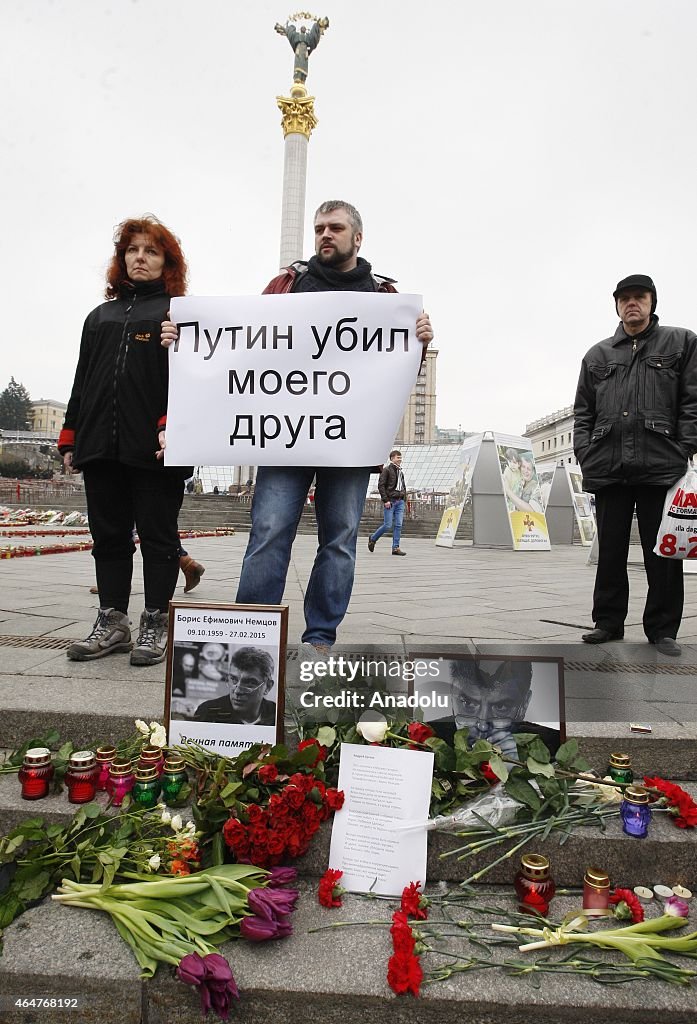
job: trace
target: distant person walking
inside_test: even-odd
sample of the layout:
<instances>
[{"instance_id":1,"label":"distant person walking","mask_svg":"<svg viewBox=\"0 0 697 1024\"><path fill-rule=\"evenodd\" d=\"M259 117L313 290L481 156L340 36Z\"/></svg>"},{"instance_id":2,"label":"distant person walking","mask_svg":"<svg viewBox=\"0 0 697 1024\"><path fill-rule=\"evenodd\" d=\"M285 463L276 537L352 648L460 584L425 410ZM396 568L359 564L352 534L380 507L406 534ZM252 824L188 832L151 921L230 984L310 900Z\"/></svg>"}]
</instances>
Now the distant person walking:
<instances>
[{"instance_id":1,"label":"distant person walking","mask_svg":"<svg viewBox=\"0 0 697 1024\"><path fill-rule=\"evenodd\" d=\"M405 510L406 488L402 466L402 455L400 451L394 449L390 454L390 461L382 470L379 479L378 487L384 506L384 523L368 538L368 549L372 553L377 542L384 533L392 530L392 555L404 556L407 554L400 547L401 532Z\"/></svg>"}]
</instances>

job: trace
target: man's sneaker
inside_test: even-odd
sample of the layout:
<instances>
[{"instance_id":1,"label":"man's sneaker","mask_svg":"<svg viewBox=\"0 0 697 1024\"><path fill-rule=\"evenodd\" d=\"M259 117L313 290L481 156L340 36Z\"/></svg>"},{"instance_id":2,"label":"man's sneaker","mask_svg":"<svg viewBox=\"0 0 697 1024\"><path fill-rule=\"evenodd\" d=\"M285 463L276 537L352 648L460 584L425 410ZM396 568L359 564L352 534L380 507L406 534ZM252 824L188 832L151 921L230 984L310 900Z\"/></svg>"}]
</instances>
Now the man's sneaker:
<instances>
[{"instance_id":1,"label":"man's sneaker","mask_svg":"<svg viewBox=\"0 0 697 1024\"><path fill-rule=\"evenodd\" d=\"M75 642L67 649L67 656L70 660L81 661L97 659L112 653L130 651L132 647L129 619L127 615L113 608L100 608L95 622L91 632L85 640Z\"/></svg>"},{"instance_id":2,"label":"man's sneaker","mask_svg":"<svg viewBox=\"0 0 697 1024\"><path fill-rule=\"evenodd\" d=\"M146 610L141 614L138 637L132 652L130 660L131 665L149 665L158 663L164 660L167 650L168 614L157 610Z\"/></svg>"},{"instance_id":3,"label":"man's sneaker","mask_svg":"<svg viewBox=\"0 0 697 1024\"><path fill-rule=\"evenodd\" d=\"M181 572L184 574L185 580L184 593L188 593L194 589L200 582L202 576L205 572L205 567L196 561L189 555L180 556L179 564Z\"/></svg>"},{"instance_id":4,"label":"man's sneaker","mask_svg":"<svg viewBox=\"0 0 697 1024\"><path fill-rule=\"evenodd\" d=\"M316 645L309 642L301 642L298 648L298 659L300 663L305 662L325 662L330 654L330 646L319 644Z\"/></svg>"}]
</instances>

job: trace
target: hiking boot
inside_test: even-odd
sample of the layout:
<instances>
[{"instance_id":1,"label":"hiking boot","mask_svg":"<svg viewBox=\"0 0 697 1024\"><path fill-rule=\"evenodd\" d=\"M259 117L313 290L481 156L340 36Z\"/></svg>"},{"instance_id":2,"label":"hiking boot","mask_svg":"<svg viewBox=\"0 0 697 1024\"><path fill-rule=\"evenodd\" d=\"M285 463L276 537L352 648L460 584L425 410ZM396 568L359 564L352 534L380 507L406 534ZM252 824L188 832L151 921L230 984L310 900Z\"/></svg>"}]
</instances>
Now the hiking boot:
<instances>
[{"instance_id":1,"label":"hiking boot","mask_svg":"<svg viewBox=\"0 0 697 1024\"><path fill-rule=\"evenodd\" d=\"M128 615L113 608L100 608L95 622L91 632L85 640L75 642L67 649L67 656L70 660L81 661L97 659L112 653L130 651L132 647L130 628L130 623Z\"/></svg>"},{"instance_id":2,"label":"hiking boot","mask_svg":"<svg viewBox=\"0 0 697 1024\"><path fill-rule=\"evenodd\" d=\"M164 660L167 650L168 613L147 609L141 614L138 637L130 658L131 665L149 665L158 663Z\"/></svg>"},{"instance_id":3,"label":"hiking boot","mask_svg":"<svg viewBox=\"0 0 697 1024\"><path fill-rule=\"evenodd\" d=\"M179 558L179 567L185 577L185 581L184 594L192 591L199 583L203 574L205 573L205 567L201 564L195 561L191 556L184 555Z\"/></svg>"}]
</instances>

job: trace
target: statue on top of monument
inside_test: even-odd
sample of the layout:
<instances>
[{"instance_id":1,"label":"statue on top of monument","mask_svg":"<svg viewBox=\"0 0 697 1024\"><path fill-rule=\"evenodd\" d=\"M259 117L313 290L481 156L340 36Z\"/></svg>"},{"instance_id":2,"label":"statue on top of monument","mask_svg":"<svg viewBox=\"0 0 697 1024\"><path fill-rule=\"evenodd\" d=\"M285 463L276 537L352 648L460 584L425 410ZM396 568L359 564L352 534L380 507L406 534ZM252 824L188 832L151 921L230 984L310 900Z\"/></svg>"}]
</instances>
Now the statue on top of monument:
<instances>
[{"instance_id":1,"label":"statue on top of monument","mask_svg":"<svg viewBox=\"0 0 697 1024\"><path fill-rule=\"evenodd\" d=\"M329 24L328 18L318 18L306 12L301 12L290 16L285 26L278 23L274 26L278 33L286 36L295 54L293 81L304 86L308 72L309 55L317 46L322 35ZM313 20L309 32L304 24L298 28L295 23L295 19Z\"/></svg>"}]
</instances>

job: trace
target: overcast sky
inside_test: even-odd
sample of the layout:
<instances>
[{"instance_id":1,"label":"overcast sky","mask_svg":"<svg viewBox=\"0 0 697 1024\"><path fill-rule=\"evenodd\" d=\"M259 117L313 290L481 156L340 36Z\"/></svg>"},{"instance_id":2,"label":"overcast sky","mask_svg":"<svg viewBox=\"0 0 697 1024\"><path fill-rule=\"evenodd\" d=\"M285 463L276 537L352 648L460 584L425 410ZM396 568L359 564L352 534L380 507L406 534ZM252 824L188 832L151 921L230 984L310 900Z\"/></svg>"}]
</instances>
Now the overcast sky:
<instances>
[{"instance_id":1,"label":"overcast sky","mask_svg":"<svg viewBox=\"0 0 697 1024\"><path fill-rule=\"evenodd\" d=\"M397 278L401 291L421 292L435 327L438 358L437 425L521 433L527 423L572 402L581 357L591 344L615 331L612 291L618 279L637 271L655 277L662 322L697 328L694 226L697 222L694 42L697 20L695 0L325 0L312 13L330 18L330 27L310 60L309 86L320 123L309 145L306 221L324 198L347 198L364 214L363 254L378 272ZM290 90L293 53L272 27L293 11L273 0L2 0L0 15L2 108L0 269L4 300L0 390L13 374L35 398L68 400L83 319L100 302L114 225L124 217L152 211L180 236L191 267L191 294L251 294L260 291L277 270L284 142L275 97Z\"/></svg>"}]
</instances>

